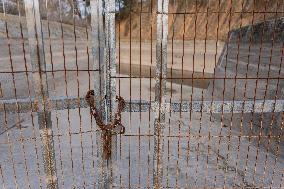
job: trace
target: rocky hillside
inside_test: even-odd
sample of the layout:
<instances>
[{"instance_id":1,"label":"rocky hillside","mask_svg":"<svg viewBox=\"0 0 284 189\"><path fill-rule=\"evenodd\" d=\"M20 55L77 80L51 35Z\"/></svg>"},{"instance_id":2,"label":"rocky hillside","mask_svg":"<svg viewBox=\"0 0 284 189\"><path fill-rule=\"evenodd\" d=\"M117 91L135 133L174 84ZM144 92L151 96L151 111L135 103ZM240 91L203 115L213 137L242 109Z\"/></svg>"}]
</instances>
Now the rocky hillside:
<instances>
[{"instance_id":1,"label":"rocky hillside","mask_svg":"<svg viewBox=\"0 0 284 189\"><path fill-rule=\"evenodd\" d=\"M208 39L215 40L217 39L226 40L228 31L243 26L259 22L277 17L283 17L284 4L283 0L255 0L255 4L253 0L232 0L232 4L229 0L198 0L194 1L176 0L171 0L169 10L170 13L182 13L186 12L189 14L169 14L169 37L174 36L174 39L183 39L183 37L188 40L197 39L201 40ZM142 40L151 39L151 32L153 38L155 38L156 30L156 3L152 3L152 11L150 4L144 2L142 5L138 3L133 7L134 11L131 15L123 16L124 19L120 21L120 32L122 38L129 38L131 29L131 34L132 38L140 39L140 29L142 36ZM141 10L148 13L144 13L140 15ZM207 10L210 12L207 14ZM276 11L281 13L275 13Z\"/></svg>"},{"instance_id":2,"label":"rocky hillside","mask_svg":"<svg viewBox=\"0 0 284 189\"><path fill-rule=\"evenodd\" d=\"M169 13L182 13L186 12L188 14L169 14L169 38L190 40L194 39L201 40L207 39L212 40L226 40L228 31L243 26L275 18L284 16L284 0L196 0L192 1L184 0L170 0ZM149 40L156 37L156 10L157 6L155 0L117 0L117 2L123 2L123 7L117 17L117 26L121 39L128 39L130 38L140 40L140 32L141 34L141 40ZM40 0L40 6L43 19L47 19L60 22L61 18L64 23L71 24L75 21L76 25L85 25L87 20L82 20L77 16L73 16L73 0ZM7 14L20 14L24 15L24 11L23 0L5 0L5 9ZM2 0L1 1L0 13L3 10Z\"/></svg>"}]
</instances>

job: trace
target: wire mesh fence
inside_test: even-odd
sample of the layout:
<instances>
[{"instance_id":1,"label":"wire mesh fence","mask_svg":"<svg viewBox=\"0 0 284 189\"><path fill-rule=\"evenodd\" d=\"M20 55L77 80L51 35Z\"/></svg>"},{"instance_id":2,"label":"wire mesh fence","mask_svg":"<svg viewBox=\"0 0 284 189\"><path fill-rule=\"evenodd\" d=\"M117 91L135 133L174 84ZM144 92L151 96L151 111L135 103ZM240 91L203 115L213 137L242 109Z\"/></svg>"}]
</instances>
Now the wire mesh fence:
<instances>
[{"instance_id":1,"label":"wire mesh fence","mask_svg":"<svg viewBox=\"0 0 284 189\"><path fill-rule=\"evenodd\" d=\"M266 1L262 0L191 0L92 0L88 1L42 0L1 0L0 27L0 119L0 188L186 188L282 188L284 183L283 142L283 117L284 101L283 96L284 4L281 0ZM84 95L93 88L97 109L101 112L104 123L110 123L115 117L117 95L123 97L126 102L121 121L126 129L124 134L115 134L101 131L90 111ZM104 158L105 148L110 152L110 158Z\"/></svg>"}]
</instances>

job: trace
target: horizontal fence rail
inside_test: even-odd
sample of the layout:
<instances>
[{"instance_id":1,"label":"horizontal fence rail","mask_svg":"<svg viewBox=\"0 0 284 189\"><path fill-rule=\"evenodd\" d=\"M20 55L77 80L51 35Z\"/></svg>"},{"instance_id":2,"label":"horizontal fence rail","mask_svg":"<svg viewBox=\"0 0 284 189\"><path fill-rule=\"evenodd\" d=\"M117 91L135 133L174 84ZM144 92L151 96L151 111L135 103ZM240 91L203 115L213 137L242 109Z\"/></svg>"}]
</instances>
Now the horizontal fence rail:
<instances>
[{"instance_id":1,"label":"horizontal fence rail","mask_svg":"<svg viewBox=\"0 0 284 189\"><path fill-rule=\"evenodd\" d=\"M256 100L254 101L207 101L179 102L165 103L164 112L192 112L219 113L249 113L253 112L257 113L266 112L284 112L284 100ZM20 112L18 113L35 112L39 111L38 101L33 98L29 99L5 100L0 100L0 112L13 113ZM68 97L70 98L62 97L58 97L47 100L45 105L46 107L46 111L59 110L69 109L84 108L90 107L84 98ZM126 101L126 105L123 111L126 112L148 112L149 110L155 112L157 107L155 101L150 102L148 101L141 101L133 100L131 101Z\"/></svg>"}]
</instances>

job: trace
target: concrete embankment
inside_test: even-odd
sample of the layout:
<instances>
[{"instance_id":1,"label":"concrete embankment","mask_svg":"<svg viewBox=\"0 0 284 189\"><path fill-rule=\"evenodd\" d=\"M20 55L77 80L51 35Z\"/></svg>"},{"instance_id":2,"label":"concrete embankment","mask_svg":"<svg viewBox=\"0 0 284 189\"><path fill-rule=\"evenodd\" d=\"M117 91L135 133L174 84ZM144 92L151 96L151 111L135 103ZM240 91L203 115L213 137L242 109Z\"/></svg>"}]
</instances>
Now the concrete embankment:
<instances>
[{"instance_id":1,"label":"concrete embankment","mask_svg":"<svg viewBox=\"0 0 284 189\"><path fill-rule=\"evenodd\" d=\"M276 20L272 20L234 30L230 32L230 38L227 44L225 44L222 55L220 56L218 64L216 68L215 77L220 78L210 82L207 94L207 99L222 100L276 100L284 98L284 83L283 79L284 74L283 61L284 21L284 17ZM277 153L278 142L283 147L284 141L279 138L284 135L282 120L282 113L272 113L260 113L230 114L225 114L223 118L218 114L214 115L217 119L222 120L224 125L237 129L244 135L253 136L265 136L260 137L255 140L267 148L269 145L269 150ZM279 156L283 156L283 151Z\"/></svg>"}]
</instances>

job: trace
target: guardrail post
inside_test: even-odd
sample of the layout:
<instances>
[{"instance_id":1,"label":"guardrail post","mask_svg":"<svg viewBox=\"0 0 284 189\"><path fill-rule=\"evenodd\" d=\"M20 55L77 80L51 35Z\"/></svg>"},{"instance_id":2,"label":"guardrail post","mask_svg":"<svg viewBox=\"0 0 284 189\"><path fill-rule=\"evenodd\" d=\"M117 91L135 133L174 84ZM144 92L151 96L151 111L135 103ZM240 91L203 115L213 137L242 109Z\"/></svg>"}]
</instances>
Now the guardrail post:
<instances>
[{"instance_id":1,"label":"guardrail post","mask_svg":"<svg viewBox=\"0 0 284 189\"><path fill-rule=\"evenodd\" d=\"M33 83L35 91L36 99L38 103L38 121L39 127L42 143L42 151L44 167L45 175L46 187L49 189L58 189L58 183L56 171L55 153L52 129L51 112L46 110L46 102L49 97L48 91L47 76L45 72L46 68L44 49L44 45L42 33L42 28L40 15L39 4L38 0L25 0L25 6L28 34L30 57L33 73Z\"/></svg>"},{"instance_id":2,"label":"guardrail post","mask_svg":"<svg viewBox=\"0 0 284 189\"><path fill-rule=\"evenodd\" d=\"M154 167L153 174L154 172L153 184L153 188L162 188L163 170L163 162L164 146L163 133L165 121L166 103L166 87L167 65L167 49L168 27L168 4L169 4L168 0L158 0L157 15L157 30L156 53L156 74L155 97L156 108L155 112L154 133Z\"/></svg>"},{"instance_id":3,"label":"guardrail post","mask_svg":"<svg viewBox=\"0 0 284 189\"><path fill-rule=\"evenodd\" d=\"M111 121L114 115L115 102L116 96L116 87L115 78L111 77L116 75L115 35L115 0L91 0L91 16L92 38L92 48L94 64L94 69L99 71L94 71L94 84L95 98L97 101L97 108L101 110L102 116L106 123ZM96 135L97 153L98 173L97 177L96 188L111 188L113 180L113 173L116 168L115 166L116 156L116 149L117 139L115 135L111 136L111 142L107 144L104 140L104 135L110 135L110 133L103 133L99 130ZM111 159L104 159L104 147L111 148Z\"/></svg>"}]
</instances>

